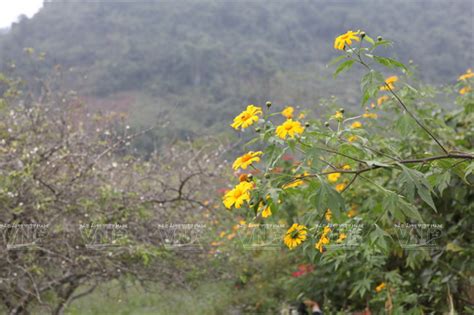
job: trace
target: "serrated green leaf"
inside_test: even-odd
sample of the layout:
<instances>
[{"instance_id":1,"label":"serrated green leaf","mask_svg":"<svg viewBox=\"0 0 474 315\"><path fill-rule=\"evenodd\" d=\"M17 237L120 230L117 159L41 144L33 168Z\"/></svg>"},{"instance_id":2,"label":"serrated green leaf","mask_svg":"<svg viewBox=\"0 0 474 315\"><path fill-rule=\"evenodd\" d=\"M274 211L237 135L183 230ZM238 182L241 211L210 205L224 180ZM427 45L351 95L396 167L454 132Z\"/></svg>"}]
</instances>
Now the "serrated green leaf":
<instances>
[{"instance_id":1,"label":"serrated green leaf","mask_svg":"<svg viewBox=\"0 0 474 315\"><path fill-rule=\"evenodd\" d=\"M393 59L386 57L378 56L374 55L374 60L380 64L387 67L391 69L396 68L400 68L406 71L407 69L407 67L402 63L394 59Z\"/></svg>"},{"instance_id":2,"label":"serrated green leaf","mask_svg":"<svg viewBox=\"0 0 474 315\"><path fill-rule=\"evenodd\" d=\"M375 41L370 37L367 35L365 35L364 40L368 42L373 45L375 45Z\"/></svg>"},{"instance_id":3,"label":"serrated green leaf","mask_svg":"<svg viewBox=\"0 0 474 315\"><path fill-rule=\"evenodd\" d=\"M427 203L433 210L437 211L436 207L434 203L431 195L432 189L429 183L422 173L416 170L408 168L402 164L399 164L402 170L403 174L402 179L403 183L411 184L415 185L417 192L421 199Z\"/></svg>"},{"instance_id":4,"label":"serrated green leaf","mask_svg":"<svg viewBox=\"0 0 474 315\"><path fill-rule=\"evenodd\" d=\"M342 55L337 57L336 57L331 60L328 64L327 67L331 66L337 63L346 58L348 57L346 55Z\"/></svg>"},{"instance_id":5,"label":"serrated green leaf","mask_svg":"<svg viewBox=\"0 0 474 315\"><path fill-rule=\"evenodd\" d=\"M335 77L333 78L337 77L337 75L343 71L346 71L351 68L355 61L351 59L352 60L348 60L340 64L336 70L333 76Z\"/></svg>"}]
</instances>

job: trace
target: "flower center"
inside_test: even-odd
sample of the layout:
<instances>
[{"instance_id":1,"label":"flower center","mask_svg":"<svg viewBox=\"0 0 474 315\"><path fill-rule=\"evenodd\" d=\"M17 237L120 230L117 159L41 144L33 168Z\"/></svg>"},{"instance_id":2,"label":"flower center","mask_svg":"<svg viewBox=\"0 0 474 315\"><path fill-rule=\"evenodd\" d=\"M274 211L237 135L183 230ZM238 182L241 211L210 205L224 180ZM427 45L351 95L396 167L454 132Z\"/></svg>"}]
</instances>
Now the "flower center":
<instances>
[{"instance_id":1,"label":"flower center","mask_svg":"<svg viewBox=\"0 0 474 315\"><path fill-rule=\"evenodd\" d=\"M248 154L244 154L246 155L243 155L241 159L242 159L242 162L246 162L251 159L251 156Z\"/></svg>"},{"instance_id":2,"label":"flower center","mask_svg":"<svg viewBox=\"0 0 474 315\"><path fill-rule=\"evenodd\" d=\"M241 119L244 120L248 120L251 116L251 115L247 113L243 113L245 114L242 114Z\"/></svg>"},{"instance_id":3,"label":"flower center","mask_svg":"<svg viewBox=\"0 0 474 315\"><path fill-rule=\"evenodd\" d=\"M244 193L240 190L238 189L234 191L234 198L238 198Z\"/></svg>"}]
</instances>

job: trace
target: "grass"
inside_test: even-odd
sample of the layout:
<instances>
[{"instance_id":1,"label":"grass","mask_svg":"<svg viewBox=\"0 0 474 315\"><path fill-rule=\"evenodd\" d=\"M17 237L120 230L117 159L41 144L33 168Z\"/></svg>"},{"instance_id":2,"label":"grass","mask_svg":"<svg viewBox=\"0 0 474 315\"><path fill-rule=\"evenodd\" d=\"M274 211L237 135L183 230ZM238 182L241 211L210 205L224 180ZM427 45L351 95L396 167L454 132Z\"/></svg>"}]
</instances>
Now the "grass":
<instances>
[{"instance_id":1,"label":"grass","mask_svg":"<svg viewBox=\"0 0 474 315\"><path fill-rule=\"evenodd\" d=\"M69 307L65 313L69 315L106 315L110 314L119 315L144 315L179 314L225 314L229 313L228 306L232 298L229 285L223 282L209 283L200 286L192 290L188 290L181 288L166 289L162 287L158 286L148 292L136 286L131 286L124 289L117 281L97 288L92 294L81 299L74 301Z\"/></svg>"}]
</instances>

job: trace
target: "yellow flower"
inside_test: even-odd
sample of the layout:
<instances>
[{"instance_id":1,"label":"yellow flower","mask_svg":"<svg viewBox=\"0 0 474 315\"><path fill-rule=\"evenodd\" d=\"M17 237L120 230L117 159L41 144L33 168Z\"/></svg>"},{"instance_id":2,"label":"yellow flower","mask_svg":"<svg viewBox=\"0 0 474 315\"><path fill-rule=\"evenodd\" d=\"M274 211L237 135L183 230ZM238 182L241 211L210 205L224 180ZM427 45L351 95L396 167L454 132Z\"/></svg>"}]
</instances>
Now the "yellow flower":
<instances>
[{"instance_id":1,"label":"yellow flower","mask_svg":"<svg viewBox=\"0 0 474 315\"><path fill-rule=\"evenodd\" d=\"M225 236L227 234L225 233L227 232L223 231L219 234L219 238L220 236L221 238Z\"/></svg>"},{"instance_id":2,"label":"yellow flower","mask_svg":"<svg viewBox=\"0 0 474 315\"><path fill-rule=\"evenodd\" d=\"M290 250L296 247L306 240L307 236L307 228L303 225L299 225L301 224L294 223L287 231L284 237L284 242L285 244Z\"/></svg>"},{"instance_id":3,"label":"yellow flower","mask_svg":"<svg viewBox=\"0 0 474 315\"><path fill-rule=\"evenodd\" d=\"M270 206L267 205L263 210L262 213L262 217L265 218L270 217L272 214L270 207Z\"/></svg>"},{"instance_id":4,"label":"yellow flower","mask_svg":"<svg viewBox=\"0 0 474 315\"><path fill-rule=\"evenodd\" d=\"M331 232L331 228L329 226L325 226L323 230L323 234L326 235L330 232Z\"/></svg>"},{"instance_id":5,"label":"yellow flower","mask_svg":"<svg viewBox=\"0 0 474 315\"><path fill-rule=\"evenodd\" d=\"M344 50L346 47L346 45L350 45L352 44L352 40L359 41L360 41L360 39L358 35L361 31L354 32L350 30L344 34L342 34L335 38L334 44L334 48L338 50Z\"/></svg>"},{"instance_id":6,"label":"yellow flower","mask_svg":"<svg viewBox=\"0 0 474 315\"><path fill-rule=\"evenodd\" d=\"M338 239L337 238L336 243L340 243L344 241L347 237L348 236L344 233L340 233Z\"/></svg>"},{"instance_id":7,"label":"yellow flower","mask_svg":"<svg viewBox=\"0 0 474 315\"><path fill-rule=\"evenodd\" d=\"M459 92L462 96L463 95L470 92L472 90L471 88L466 86L467 87L463 87Z\"/></svg>"},{"instance_id":8,"label":"yellow flower","mask_svg":"<svg viewBox=\"0 0 474 315\"><path fill-rule=\"evenodd\" d=\"M388 91L390 89L394 90L393 89L395 88L394 83L398 81L398 77L396 76L391 76L385 79L385 84L387 84L382 86L381 85L380 90L384 91Z\"/></svg>"},{"instance_id":9,"label":"yellow flower","mask_svg":"<svg viewBox=\"0 0 474 315\"><path fill-rule=\"evenodd\" d=\"M262 109L253 105L248 105L245 111L244 111L234 118L233 124L230 125L235 129L239 129L240 126L243 130L259 120L258 115L262 115Z\"/></svg>"},{"instance_id":10,"label":"yellow flower","mask_svg":"<svg viewBox=\"0 0 474 315\"><path fill-rule=\"evenodd\" d=\"M299 186L305 183L304 182L304 181L300 179L296 180L295 180L289 183L282 186L282 189L294 188Z\"/></svg>"},{"instance_id":11,"label":"yellow flower","mask_svg":"<svg viewBox=\"0 0 474 315\"><path fill-rule=\"evenodd\" d=\"M236 235L235 233L232 233L228 235L227 238L228 240L232 240Z\"/></svg>"},{"instance_id":12,"label":"yellow flower","mask_svg":"<svg viewBox=\"0 0 474 315\"><path fill-rule=\"evenodd\" d=\"M361 128L362 126L362 125L359 121L355 121L355 122L351 124L351 128L354 129Z\"/></svg>"},{"instance_id":13,"label":"yellow flower","mask_svg":"<svg viewBox=\"0 0 474 315\"><path fill-rule=\"evenodd\" d=\"M347 213L347 216L350 218L355 217L353 216L357 215L357 207L354 203L351 208Z\"/></svg>"},{"instance_id":14,"label":"yellow flower","mask_svg":"<svg viewBox=\"0 0 474 315\"><path fill-rule=\"evenodd\" d=\"M337 184L335 187L336 191L341 192L346 188L346 184L344 183L339 183L341 184Z\"/></svg>"},{"instance_id":15,"label":"yellow flower","mask_svg":"<svg viewBox=\"0 0 474 315\"><path fill-rule=\"evenodd\" d=\"M367 112L362 115L365 118L369 118L376 119L378 117L376 113L371 113Z\"/></svg>"},{"instance_id":16,"label":"yellow flower","mask_svg":"<svg viewBox=\"0 0 474 315\"><path fill-rule=\"evenodd\" d=\"M383 282L379 284L375 289L376 292L378 293L382 291L386 286L387 285Z\"/></svg>"},{"instance_id":17,"label":"yellow flower","mask_svg":"<svg viewBox=\"0 0 474 315\"><path fill-rule=\"evenodd\" d=\"M226 193L223 198L223 202L226 208L230 209L234 204L235 208L241 208L241 207L244 203L245 202L250 200L250 191L253 187L253 184L248 182L240 182L239 184L235 186L235 188Z\"/></svg>"},{"instance_id":18,"label":"yellow flower","mask_svg":"<svg viewBox=\"0 0 474 315\"><path fill-rule=\"evenodd\" d=\"M301 123L297 121L293 121L292 119L288 119L281 125L276 128L276 133L281 139L285 139L289 135L292 139L296 134L300 134L303 133L304 129L301 125Z\"/></svg>"},{"instance_id":19,"label":"yellow flower","mask_svg":"<svg viewBox=\"0 0 474 315\"><path fill-rule=\"evenodd\" d=\"M318 242L316 243L315 248L319 250L322 253L325 245L329 244L329 239L327 236L331 231L331 229L327 226L325 226L322 234Z\"/></svg>"},{"instance_id":20,"label":"yellow flower","mask_svg":"<svg viewBox=\"0 0 474 315\"><path fill-rule=\"evenodd\" d=\"M465 74L461 75L458 79L458 81L465 80L470 79L468 78L474 77L474 74L471 69L468 69Z\"/></svg>"},{"instance_id":21,"label":"yellow flower","mask_svg":"<svg viewBox=\"0 0 474 315\"><path fill-rule=\"evenodd\" d=\"M305 176L307 176L310 174L307 172L305 172L301 175L299 175L295 177L292 182L291 182L282 186L282 189L294 188L300 186L305 183L304 182L301 178Z\"/></svg>"},{"instance_id":22,"label":"yellow flower","mask_svg":"<svg viewBox=\"0 0 474 315\"><path fill-rule=\"evenodd\" d=\"M328 181L332 183L336 182L340 177L341 175L341 173L330 173L332 174L328 174L327 177Z\"/></svg>"},{"instance_id":23,"label":"yellow flower","mask_svg":"<svg viewBox=\"0 0 474 315\"><path fill-rule=\"evenodd\" d=\"M340 111L336 111L336 112L333 116L334 119L341 120L343 119L343 113Z\"/></svg>"},{"instance_id":24,"label":"yellow flower","mask_svg":"<svg viewBox=\"0 0 474 315\"><path fill-rule=\"evenodd\" d=\"M326 222L327 220L328 222L331 221L332 217L332 213L330 209L327 209L325 215Z\"/></svg>"},{"instance_id":25,"label":"yellow flower","mask_svg":"<svg viewBox=\"0 0 474 315\"><path fill-rule=\"evenodd\" d=\"M264 153L262 151L252 152L254 151L249 151L249 152L239 157L234 161L233 166L232 166L234 170L237 170L240 166L240 168L245 169L254 162L258 162L260 161L260 157L258 157Z\"/></svg>"},{"instance_id":26,"label":"yellow flower","mask_svg":"<svg viewBox=\"0 0 474 315\"><path fill-rule=\"evenodd\" d=\"M349 142L353 142L357 140L359 138L355 135L352 135L347 138L347 139Z\"/></svg>"},{"instance_id":27,"label":"yellow flower","mask_svg":"<svg viewBox=\"0 0 474 315\"><path fill-rule=\"evenodd\" d=\"M346 164L344 165L343 165L342 169L345 170L351 170L351 166L347 164Z\"/></svg>"},{"instance_id":28,"label":"yellow flower","mask_svg":"<svg viewBox=\"0 0 474 315\"><path fill-rule=\"evenodd\" d=\"M281 113L282 115L288 119L289 119L293 118L294 108L291 106L289 106L285 108Z\"/></svg>"},{"instance_id":29,"label":"yellow flower","mask_svg":"<svg viewBox=\"0 0 474 315\"><path fill-rule=\"evenodd\" d=\"M298 117L298 119L303 119L307 116L303 113L300 113Z\"/></svg>"},{"instance_id":30,"label":"yellow flower","mask_svg":"<svg viewBox=\"0 0 474 315\"><path fill-rule=\"evenodd\" d=\"M377 105L380 106L385 102L389 100L390 99L389 96L385 95L382 96L377 99Z\"/></svg>"}]
</instances>

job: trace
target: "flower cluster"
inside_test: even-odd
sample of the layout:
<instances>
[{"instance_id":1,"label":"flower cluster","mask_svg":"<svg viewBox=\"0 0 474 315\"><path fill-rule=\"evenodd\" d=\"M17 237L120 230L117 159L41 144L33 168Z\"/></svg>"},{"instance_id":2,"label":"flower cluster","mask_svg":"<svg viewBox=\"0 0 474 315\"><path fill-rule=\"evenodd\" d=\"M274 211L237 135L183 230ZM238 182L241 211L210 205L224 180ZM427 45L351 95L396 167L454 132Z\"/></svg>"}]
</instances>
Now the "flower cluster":
<instances>
[{"instance_id":1,"label":"flower cluster","mask_svg":"<svg viewBox=\"0 0 474 315\"><path fill-rule=\"evenodd\" d=\"M324 251L324 245L330 244L329 243L330 241L328 235L331 231L331 229L329 226L325 226L323 230L322 234L318 242L316 243L315 248L319 250L322 254Z\"/></svg>"}]
</instances>

